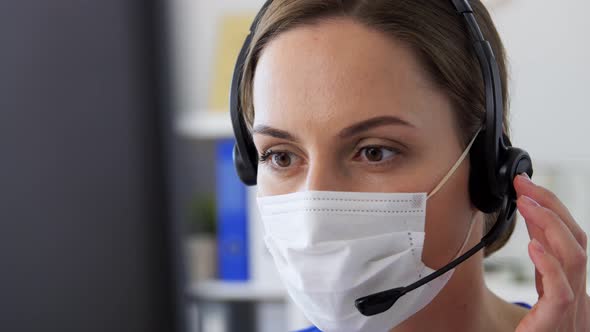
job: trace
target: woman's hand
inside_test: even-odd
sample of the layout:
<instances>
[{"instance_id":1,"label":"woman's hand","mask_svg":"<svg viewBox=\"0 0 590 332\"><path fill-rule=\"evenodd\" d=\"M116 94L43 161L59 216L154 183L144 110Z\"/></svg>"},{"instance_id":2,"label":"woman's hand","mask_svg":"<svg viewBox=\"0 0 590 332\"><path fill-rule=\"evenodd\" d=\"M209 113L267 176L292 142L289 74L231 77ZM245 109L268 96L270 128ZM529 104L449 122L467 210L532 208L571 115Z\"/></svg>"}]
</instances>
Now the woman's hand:
<instances>
[{"instance_id":1,"label":"woman's hand","mask_svg":"<svg viewBox=\"0 0 590 332\"><path fill-rule=\"evenodd\" d=\"M531 182L528 176L516 176L514 184L518 197L517 203L518 209L525 220L531 240L528 247L529 254L536 268L535 274L537 291L540 299L522 320L517 327L516 332L552 332L556 331L571 332L590 331L590 299L586 291L587 269L587 236L573 218L561 201L550 191Z\"/></svg>"}]
</instances>

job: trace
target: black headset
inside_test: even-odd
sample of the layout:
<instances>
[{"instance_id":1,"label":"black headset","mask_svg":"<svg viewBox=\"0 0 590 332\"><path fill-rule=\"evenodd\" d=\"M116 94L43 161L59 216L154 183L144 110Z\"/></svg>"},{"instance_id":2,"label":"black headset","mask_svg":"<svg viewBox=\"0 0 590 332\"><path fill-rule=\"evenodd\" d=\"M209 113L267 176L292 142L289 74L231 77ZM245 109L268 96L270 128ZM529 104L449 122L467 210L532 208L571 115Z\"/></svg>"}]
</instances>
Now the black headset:
<instances>
[{"instance_id":1,"label":"black headset","mask_svg":"<svg viewBox=\"0 0 590 332\"><path fill-rule=\"evenodd\" d=\"M526 151L512 146L508 136L503 133L503 102L501 78L498 65L489 42L485 40L468 0L451 0L458 14L464 18L484 78L486 116L483 126L470 151L470 168L469 189L472 202L480 210L485 213L491 213L500 210L499 216L493 227L481 240L478 244L442 268L405 287L400 287L369 295L355 300L355 306L364 315L369 316L381 313L391 308L401 296L427 283L452 269L483 248L492 244L504 234L514 220L516 209L516 194L512 182L516 175L526 173L532 177L533 171L531 158ZM239 89L245 63L252 36L262 16L273 0L267 0L251 25L250 31L239 54L234 70L230 94L230 109L232 124L236 140L233 152L234 165L241 181L247 185L256 185L258 158L258 154L249 131L242 116Z\"/></svg>"}]
</instances>

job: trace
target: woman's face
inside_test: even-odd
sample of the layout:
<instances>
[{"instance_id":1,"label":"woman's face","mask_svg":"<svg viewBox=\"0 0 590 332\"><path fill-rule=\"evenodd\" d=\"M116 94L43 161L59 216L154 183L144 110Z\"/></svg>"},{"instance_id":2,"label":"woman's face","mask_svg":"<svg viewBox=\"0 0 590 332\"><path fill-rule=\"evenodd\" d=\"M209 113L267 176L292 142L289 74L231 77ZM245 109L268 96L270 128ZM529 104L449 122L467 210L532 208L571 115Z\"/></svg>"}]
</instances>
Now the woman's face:
<instances>
[{"instance_id":1,"label":"woman's face","mask_svg":"<svg viewBox=\"0 0 590 332\"><path fill-rule=\"evenodd\" d=\"M277 36L263 50L255 72L253 92L255 115L253 126L253 138L261 160L258 167L258 196L276 195L308 190L329 191L390 192L431 192L458 159L463 150L449 99L434 86L410 49L382 33L348 19L324 20L314 25L294 28ZM426 237L423 259L428 266L437 268L447 263L456 253L464 239L474 210L470 203L468 192L469 163L467 158L444 186L427 204Z\"/></svg>"}]
</instances>

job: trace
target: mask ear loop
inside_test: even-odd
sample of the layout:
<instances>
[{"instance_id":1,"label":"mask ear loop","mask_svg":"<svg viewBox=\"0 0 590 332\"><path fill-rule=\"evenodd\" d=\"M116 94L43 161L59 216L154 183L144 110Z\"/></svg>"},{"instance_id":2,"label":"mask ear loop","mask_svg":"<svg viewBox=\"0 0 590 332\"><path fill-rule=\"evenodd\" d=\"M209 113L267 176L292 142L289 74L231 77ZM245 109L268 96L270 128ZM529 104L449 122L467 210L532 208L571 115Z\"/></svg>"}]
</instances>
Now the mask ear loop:
<instances>
[{"instance_id":1,"label":"mask ear loop","mask_svg":"<svg viewBox=\"0 0 590 332\"><path fill-rule=\"evenodd\" d=\"M472 139L459 158L453 166L437 186L433 190L427 197L428 199L438 192L442 187L454 173L461 164L468 154L470 150L482 128L481 126L477 131ZM452 260L454 260L461 255L467 244L471 236L474 227L475 221L474 221L478 211L475 211L470 221L469 229L465 238L460 248L455 256Z\"/></svg>"},{"instance_id":2,"label":"mask ear loop","mask_svg":"<svg viewBox=\"0 0 590 332\"><path fill-rule=\"evenodd\" d=\"M452 260L454 260L460 256L468 243L471 236L472 232L474 228L474 224L476 224L475 219L475 218L477 215L477 211L475 211L471 219L469 228L466 236L463 242L463 243L455 256Z\"/></svg>"},{"instance_id":3,"label":"mask ear loop","mask_svg":"<svg viewBox=\"0 0 590 332\"><path fill-rule=\"evenodd\" d=\"M461 164L468 154L478 135L482 128L480 127L466 148L462 154L453 166L445 176L439 183L431 192L431 193L427 195L427 199L431 198L433 195L437 193L448 180L454 173L456 170Z\"/></svg>"}]
</instances>

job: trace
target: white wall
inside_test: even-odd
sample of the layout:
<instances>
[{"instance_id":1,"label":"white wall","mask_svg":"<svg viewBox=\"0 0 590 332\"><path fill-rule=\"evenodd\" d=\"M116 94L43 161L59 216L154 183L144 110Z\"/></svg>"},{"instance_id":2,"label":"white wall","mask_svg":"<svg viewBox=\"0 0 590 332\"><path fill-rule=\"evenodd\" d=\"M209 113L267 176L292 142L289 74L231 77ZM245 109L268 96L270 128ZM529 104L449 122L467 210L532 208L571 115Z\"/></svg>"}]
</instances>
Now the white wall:
<instances>
[{"instance_id":1,"label":"white wall","mask_svg":"<svg viewBox=\"0 0 590 332\"><path fill-rule=\"evenodd\" d=\"M172 0L173 44L175 73L177 85L177 104L180 111L198 110L206 107L209 97L209 85L212 80L212 70L216 48L217 26L220 18L225 14L251 12L254 16L265 2L262 0Z\"/></svg>"},{"instance_id":2,"label":"white wall","mask_svg":"<svg viewBox=\"0 0 590 332\"><path fill-rule=\"evenodd\" d=\"M528 149L532 157L542 160L590 159L590 109L588 101L590 85L590 36L590 21L587 17L590 7L590 2L583 0L512 0L493 9L493 16L504 41L511 64L512 80L512 116L514 143Z\"/></svg>"}]
</instances>

